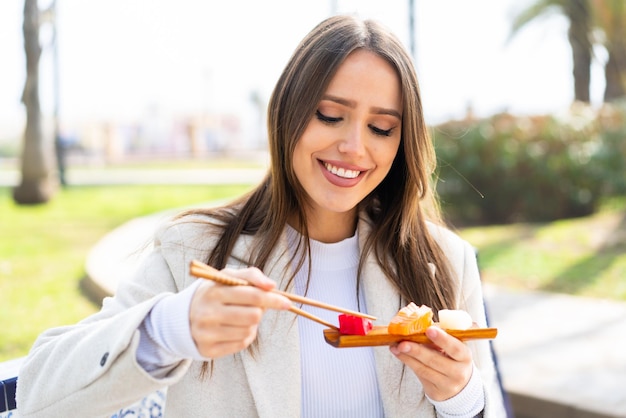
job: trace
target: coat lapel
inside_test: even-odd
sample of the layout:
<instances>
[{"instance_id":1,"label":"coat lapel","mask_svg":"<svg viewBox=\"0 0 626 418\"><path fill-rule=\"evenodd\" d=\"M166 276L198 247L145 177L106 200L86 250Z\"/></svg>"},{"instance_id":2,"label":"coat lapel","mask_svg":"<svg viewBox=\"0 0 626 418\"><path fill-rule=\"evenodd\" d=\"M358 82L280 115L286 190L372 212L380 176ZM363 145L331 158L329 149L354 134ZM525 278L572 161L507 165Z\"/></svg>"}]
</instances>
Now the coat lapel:
<instances>
[{"instance_id":1,"label":"coat lapel","mask_svg":"<svg viewBox=\"0 0 626 418\"><path fill-rule=\"evenodd\" d=\"M301 393L299 336L296 319L292 313L273 310L268 310L265 314L258 331L258 347L252 351L246 350L241 353L242 360L259 417L264 418L287 417L300 417ZM264 273L277 282L279 288L284 289L285 272L289 272L288 256L281 256L287 248L285 234L267 264L270 268ZM242 237L233 250L232 255L235 259L242 260L250 253L250 237Z\"/></svg>"},{"instance_id":2,"label":"coat lapel","mask_svg":"<svg viewBox=\"0 0 626 418\"><path fill-rule=\"evenodd\" d=\"M402 363L390 352L389 347L375 347L374 351L379 389L384 408L385 416L396 417L415 416L422 402L426 402L421 384L411 370L403 367ZM363 269L361 279L368 313L377 317L376 325L387 325L391 319L397 312L401 306L400 296L395 287L386 277L376 261L375 256L369 255ZM367 221L361 218L359 222L359 246L362 251L366 239L371 231Z\"/></svg>"}]
</instances>

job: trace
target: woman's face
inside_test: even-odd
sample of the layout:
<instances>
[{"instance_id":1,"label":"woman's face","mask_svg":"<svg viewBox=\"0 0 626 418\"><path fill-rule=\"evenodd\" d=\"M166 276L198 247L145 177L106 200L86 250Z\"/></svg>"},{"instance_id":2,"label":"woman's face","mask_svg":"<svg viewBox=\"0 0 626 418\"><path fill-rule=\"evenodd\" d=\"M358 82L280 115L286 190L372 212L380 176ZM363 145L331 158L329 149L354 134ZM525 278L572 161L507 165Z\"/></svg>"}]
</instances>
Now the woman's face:
<instances>
[{"instance_id":1,"label":"woman's face","mask_svg":"<svg viewBox=\"0 0 626 418\"><path fill-rule=\"evenodd\" d=\"M294 150L293 165L296 176L309 197L310 206L307 211L310 232L316 228L332 230L342 227L347 221L355 219L357 205L384 179L391 167L400 143L402 122L402 100L400 80L394 68L378 55L366 50L356 50L346 58L331 81L316 110ZM348 222L349 236L353 233L354 222Z\"/></svg>"}]
</instances>

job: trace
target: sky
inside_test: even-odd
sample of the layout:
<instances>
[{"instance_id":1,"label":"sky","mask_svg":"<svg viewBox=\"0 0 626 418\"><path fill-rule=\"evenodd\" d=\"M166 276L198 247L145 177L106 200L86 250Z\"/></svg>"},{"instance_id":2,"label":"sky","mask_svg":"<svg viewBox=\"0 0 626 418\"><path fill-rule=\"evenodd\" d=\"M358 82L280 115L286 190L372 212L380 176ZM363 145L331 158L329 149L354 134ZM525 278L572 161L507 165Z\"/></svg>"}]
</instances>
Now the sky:
<instances>
[{"instance_id":1,"label":"sky","mask_svg":"<svg viewBox=\"0 0 626 418\"><path fill-rule=\"evenodd\" d=\"M216 1L180 0L57 0L60 116L66 124L89 120L131 120L155 111L161 115L220 111L234 113L251 111L250 95L254 90L266 101L282 69L301 38L316 24L334 11L377 19L387 26L410 48L408 0L242 0ZM520 0L415 0L415 59L427 121L434 123L463 116L469 105L481 117L505 110L522 114L557 112L567 109L572 99L571 56L566 36L567 24L563 18L555 16L533 24L507 43L512 12L528 2ZM22 32L23 0L1 0L0 8L0 138L19 134L23 128L25 111L20 99L25 77ZM41 94L44 112L53 113L52 50L46 47L41 60L42 78ZM50 43L51 31L48 25L42 29L41 38L44 44ZM592 96L601 97L601 86L592 81Z\"/></svg>"}]
</instances>

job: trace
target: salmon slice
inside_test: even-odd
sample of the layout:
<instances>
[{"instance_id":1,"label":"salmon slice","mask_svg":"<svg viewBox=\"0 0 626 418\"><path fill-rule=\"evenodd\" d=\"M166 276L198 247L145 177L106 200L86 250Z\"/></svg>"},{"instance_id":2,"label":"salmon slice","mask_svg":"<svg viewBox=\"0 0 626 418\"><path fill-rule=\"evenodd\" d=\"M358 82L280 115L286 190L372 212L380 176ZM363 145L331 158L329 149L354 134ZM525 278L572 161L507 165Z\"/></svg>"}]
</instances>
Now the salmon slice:
<instances>
[{"instance_id":1,"label":"salmon slice","mask_svg":"<svg viewBox=\"0 0 626 418\"><path fill-rule=\"evenodd\" d=\"M388 326L388 333L396 335L409 335L424 332L429 326L433 325L433 312L431 308L425 305L418 306L412 302L405 306L393 317Z\"/></svg>"}]
</instances>

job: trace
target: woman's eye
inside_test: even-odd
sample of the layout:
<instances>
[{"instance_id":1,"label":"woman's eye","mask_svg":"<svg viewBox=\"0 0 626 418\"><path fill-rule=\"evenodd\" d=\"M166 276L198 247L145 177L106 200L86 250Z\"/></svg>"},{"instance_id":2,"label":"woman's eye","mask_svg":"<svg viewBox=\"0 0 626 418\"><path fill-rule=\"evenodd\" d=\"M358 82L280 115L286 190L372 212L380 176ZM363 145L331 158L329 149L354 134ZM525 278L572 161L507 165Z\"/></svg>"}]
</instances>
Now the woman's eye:
<instances>
[{"instance_id":1,"label":"woman's eye","mask_svg":"<svg viewBox=\"0 0 626 418\"><path fill-rule=\"evenodd\" d=\"M343 119L342 118L336 117L332 117L325 115L318 110L317 109L316 114L317 118L321 121L325 123L335 123L339 122Z\"/></svg>"},{"instance_id":2,"label":"woman's eye","mask_svg":"<svg viewBox=\"0 0 626 418\"><path fill-rule=\"evenodd\" d=\"M342 121L344 119L341 117L334 117L328 116L324 114L319 110L316 111L316 116L320 121L324 123L331 124L337 123ZM392 134L394 127L387 130L381 129L369 123L368 127L375 135L388 137Z\"/></svg>"},{"instance_id":3,"label":"woman's eye","mask_svg":"<svg viewBox=\"0 0 626 418\"><path fill-rule=\"evenodd\" d=\"M393 128L386 130L380 129L373 125L368 125L368 126L372 131L375 134L381 136L390 136L393 130Z\"/></svg>"}]
</instances>

